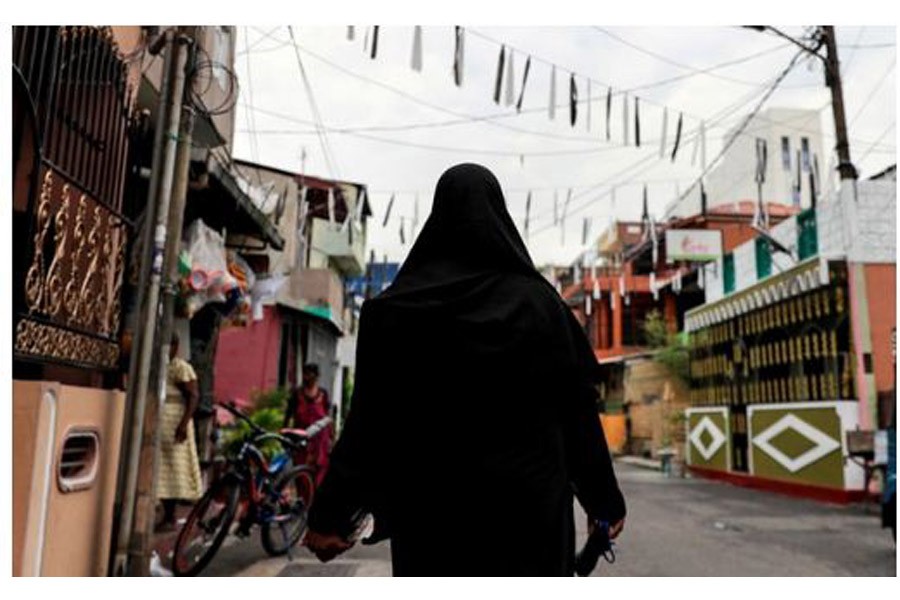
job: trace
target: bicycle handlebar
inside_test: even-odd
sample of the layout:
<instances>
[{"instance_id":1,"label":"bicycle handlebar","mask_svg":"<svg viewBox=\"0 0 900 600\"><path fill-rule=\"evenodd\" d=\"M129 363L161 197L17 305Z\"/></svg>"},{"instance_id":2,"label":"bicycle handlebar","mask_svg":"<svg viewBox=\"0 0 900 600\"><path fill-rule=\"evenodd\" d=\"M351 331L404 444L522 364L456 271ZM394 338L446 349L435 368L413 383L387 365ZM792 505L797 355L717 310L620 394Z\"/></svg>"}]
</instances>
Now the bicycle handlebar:
<instances>
[{"instance_id":1,"label":"bicycle handlebar","mask_svg":"<svg viewBox=\"0 0 900 600\"><path fill-rule=\"evenodd\" d=\"M217 402L216 404L226 410L239 419L245 422L257 433L263 433L266 431L255 423L246 415L240 411L231 403Z\"/></svg>"}]
</instances>

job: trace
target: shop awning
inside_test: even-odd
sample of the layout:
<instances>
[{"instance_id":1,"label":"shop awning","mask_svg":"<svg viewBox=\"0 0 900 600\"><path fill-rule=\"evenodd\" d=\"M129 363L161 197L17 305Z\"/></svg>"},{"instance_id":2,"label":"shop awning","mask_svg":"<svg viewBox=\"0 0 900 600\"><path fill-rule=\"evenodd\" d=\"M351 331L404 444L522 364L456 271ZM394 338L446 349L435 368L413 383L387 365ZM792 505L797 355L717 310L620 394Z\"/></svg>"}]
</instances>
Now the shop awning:
<instances>
[{"instance_id":1,"label":"shop awning","mask_svg":"<svg viewBox=\"0 0 900 600\"><path fill-rule=\"evenodd\" d=\"M746 289L728 296L713 303L704 305L688 311L685 316L685 331L692 332L730 320L745 313L776 304L786 299L829 284L830 279L828 261L821 257L814 257L782 273L769 277Z\"/></svg>"},{"instance_id":2,"label":"shop awning","mask_svg":"<svg viewBox=\"0 0 900 600\"><path fill-rule=\"evenodd\" d=\"M340 325L334 319L330 309L319 307L312 305L304 305L284 300L280 300L276 303L279 308L290 310L293 314L307 318L311 321L317 322L322 325L337 337L342 337L344 333Z\"/></svg>"}]
</instances>

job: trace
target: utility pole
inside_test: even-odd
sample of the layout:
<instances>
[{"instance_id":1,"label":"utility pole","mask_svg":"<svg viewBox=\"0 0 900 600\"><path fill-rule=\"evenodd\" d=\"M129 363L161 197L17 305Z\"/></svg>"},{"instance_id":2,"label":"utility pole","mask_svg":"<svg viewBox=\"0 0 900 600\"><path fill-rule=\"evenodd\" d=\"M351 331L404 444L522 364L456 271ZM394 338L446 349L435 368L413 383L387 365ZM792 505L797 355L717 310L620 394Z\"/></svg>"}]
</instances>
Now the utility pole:
<instances>
[{"instance_id":1,"label":"utility pole","mask_svg":"<svg viewBox=\"0 0 900 600\"><path fill-rule=\"evenodd\" d=\"M771 26L750 26L758 30L769 30L801 47L824 62L826 81L831 93L836 140L836 150L839 161L838 169L842 183L841 204L844 212L846 257L848 272L848 282L852 319L852 352L856 365L856 398L859 402L859 423L861 429L870 430L878 427L878 410L876 389L873 370L873 348L868 308L867 285L865 270L857 251L859 241L856 184L858 173L851 161L835 31L833 26L819 26L816 33L817 46L810 47ZM823 46L827 49L824 57L817 52Z\"/></svg>"},{"instance_id":2,"label":"utility pole","mask_svg":"<svg viewBox=\"0 0 900 600\"><path fill-rule=\"evenodd\" d=\"M148 577L155 521L156 489L160 440L158 425L166 399L167 371L174 317L174 308L177 295L178 267L177 257L180 250L183 220L188 188L194 117L194 109L190 101L190 85L187 74L194 69L196 50L196 27L182 29L180 43L187 46L188 51L181 77L180 117L172 183L166 225L167 232L161 264L162 279L159 288L161 295L161 307L158 314L159 323L152 358L143 428L143 440L138 475L133 528L130 546L129 575Z\"/></svg>"},{"instance_id":3,"label":"utility pole","mask_svg":"<svg viewBox=\"0 0 900 600\"><path fill-rule=\"evenodd\" d=\"M836 149L839 160L838 169L842 181L857 179L857 172L851 161L843 97L842 82L840 74L836 40L833 26L821 26L820 30L823 42L826 48L825 66L826 84L831 89L832 105L836 137Z\"/></svg>"},{"instance_id":4,"label":"utility pole","mask_svg":"<svg viewBox=\"0 0 900 600\"><path fill-rule=\"evenodd\" d=\"M826 82L831 91L836 137L836 149L839 161L838 168L842 185L849 186L851 191L842 193L844 214L848 223L847 260L849 275L849 295L853 318L853 345L857 376L856 380L857 396L860 402L859 420L861 429L873 430L878 428L878 403L873 368L873 349L868 304L868 294L865 267L856 251L858 240L857 230L858 222L856 183L858 176L856 169L851 162L836 41L833 26L821 26L820 30L823 42L827 49L826 64Z\"/></svg>"},{"instance_id":5,"label":"utility pole","mask_svg":"<svg viewBox=\"0 0 900 600\"><path fill-rule=\"evenodd\" d=\"M147 387L149 383L149 371L157 319L162 262L174 170L175 148L180 122L179 107L184 87L184 63L179 32L173 28L163 33L165 58L163 67L150 182L139 288L138 317L129 371L127 413L129 417L123 437L121 480L121 511L116 524L116 543L112 574L123 575L130 572L131 536L134 523L138 471L143 445L145 417L154 407L147 407Z\"/></svg>"}]
</instances>

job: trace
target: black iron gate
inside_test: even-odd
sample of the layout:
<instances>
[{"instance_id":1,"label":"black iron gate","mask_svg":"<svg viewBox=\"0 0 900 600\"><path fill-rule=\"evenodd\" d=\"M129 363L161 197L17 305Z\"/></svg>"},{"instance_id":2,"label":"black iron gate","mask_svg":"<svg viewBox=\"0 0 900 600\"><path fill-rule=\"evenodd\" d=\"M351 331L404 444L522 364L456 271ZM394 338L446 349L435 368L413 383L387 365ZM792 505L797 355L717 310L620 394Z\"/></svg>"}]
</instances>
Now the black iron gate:
<instances>
[{"instance_id":1,"label":"black iron gate","mask_svg":"<svg viewBox=\"0 0 900 600\"><path fill-rule=\"evenodd\" d=\"M15 249L14 306L14 355L17 360L59 363L86 368L108 370L117 368L120 349L118 339L121 321L121 295L127 243L134 225L121 213L127 159L132 93L128 79L128 62L122 58L109 27L14 27L13 40L14 104L22 122L15 123L15 148L16 174L23 172L28 185L14 186Z\"/></svg>"}]
</instances>

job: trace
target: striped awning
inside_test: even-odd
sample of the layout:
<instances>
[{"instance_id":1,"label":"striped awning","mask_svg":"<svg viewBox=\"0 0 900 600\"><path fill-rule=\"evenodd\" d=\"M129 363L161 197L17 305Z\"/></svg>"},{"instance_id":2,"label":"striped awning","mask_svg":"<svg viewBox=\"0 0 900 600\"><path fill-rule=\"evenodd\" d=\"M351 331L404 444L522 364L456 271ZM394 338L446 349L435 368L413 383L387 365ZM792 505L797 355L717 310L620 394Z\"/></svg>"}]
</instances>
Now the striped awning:
<instances>
[{"instance_id":1,"label":"striped awning","mask_svg":"<svg viewBox=\"0 0 900 600\"><path fill-rule=\"evenodd\" d=\"M703 305L687 312L685 316L685 331L690 332L697 331L732 319L740 315L778 303L785 299L799 295L828 284L830 280L828 261L820 257L814 257L803 262L786 271L767 278L739 292L730 295L713 303Z\"/></svg>"}]
</instances>

